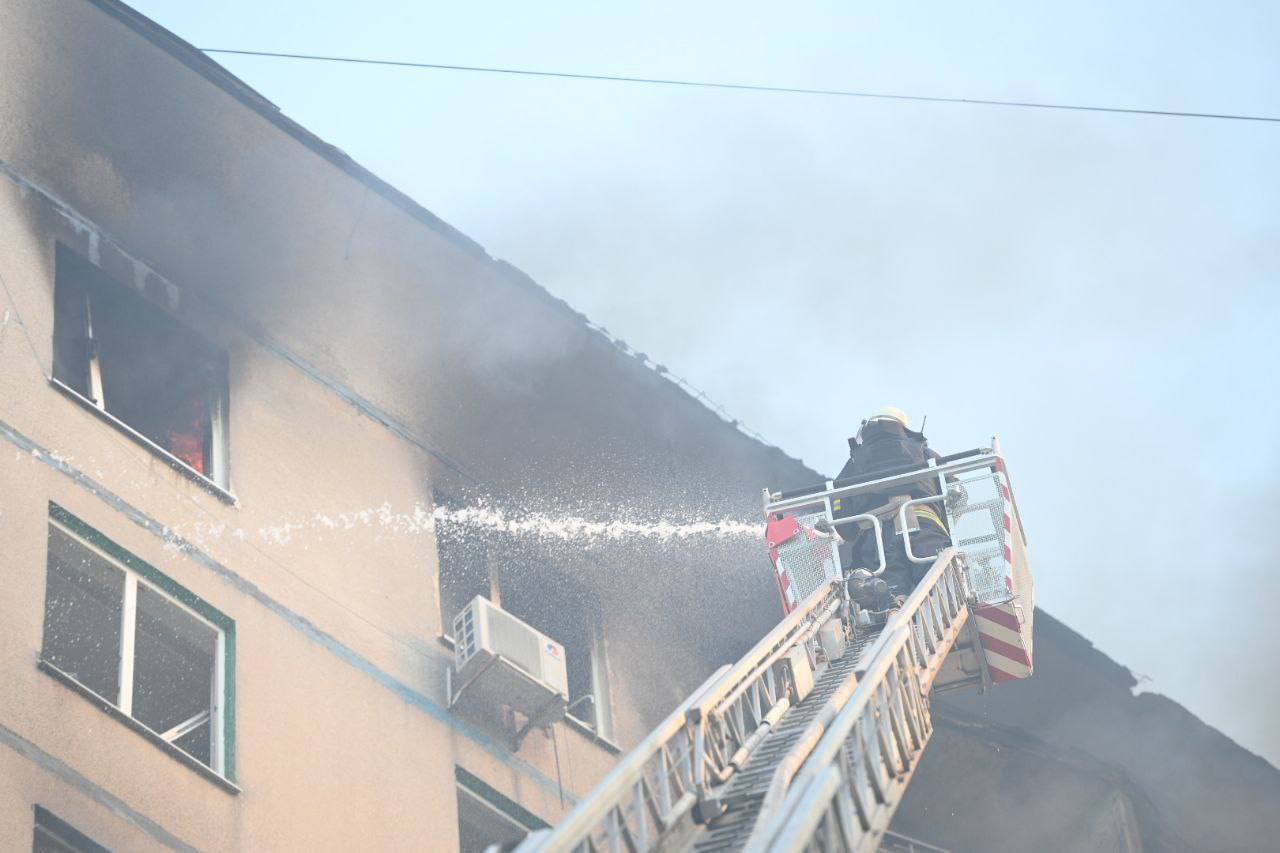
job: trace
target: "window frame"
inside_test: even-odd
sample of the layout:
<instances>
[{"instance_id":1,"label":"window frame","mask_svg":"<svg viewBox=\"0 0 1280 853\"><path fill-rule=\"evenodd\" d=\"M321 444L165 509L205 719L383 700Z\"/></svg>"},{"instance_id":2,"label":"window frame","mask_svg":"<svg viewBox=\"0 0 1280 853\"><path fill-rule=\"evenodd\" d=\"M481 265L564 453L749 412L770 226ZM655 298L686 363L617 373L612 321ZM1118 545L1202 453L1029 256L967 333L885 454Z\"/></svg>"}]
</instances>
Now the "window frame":
<instances>
[{"instance_id":1,"label":"window frame","mask_svg":"<svg viewBox=\"0 0 1280 853\"><path fill-rule=\"evenodd\" d=\"M48 524L69 536L79 545L103 558L125 575L122 604L118 695L114 698L101 695L45 658L42 644L39 662L40 668L69 684L183 762L235 788L235 687L236 649L234 621L148 563L122 548L104 535L55 503L50 502ZM137 625L137 592L140 583L215 631L214 672L210 695L210 762L206 764L174 744L185 732L175 732L182 724L164 733L157 732L132 715L134 653ZM50 558L46 553L45 570L47 580Z\"/></svg>"},{"instance_id":2,"label":"window frame","mask_svg":"<svg viewBox=\"0 0 1280 853\"><path fill-rule=\"evenodd\" d=\"M490 817L505 824L522 829L527 837L530 833L550 828L549 824L513 800L504 795L475 775L459 765L455 765L455 788L457 795L459 810L458 820L461 831L461 802L464 797L473 802Z\"/></svg>"},{"instance_id":3,"label":"window frame","mask_svg":"<svg viewBox=\"0 0 1280 853\"><path fill-rule=\"evenodd\" d=\"M208 401L210 422L209 473L200 472L106 408L100 357L93 343L93 288L85 288L85 316L87 348L85 369L88 396L50 373L47 380L53 387L163 460L172 468L227 503L235 505L238 501L231 489L229 412L230 380L229 359L225 348L214 344L196 329L178 317L170 307L162 305L135 287L130 287L78 252L60 241L55 244L54 276L55 302L59 269L69 263L77 262L88 266L136 299L154 306L168 315L176 325L198 338L218 354L221 380L218 388L211 388ZM59 342L56 316L52 333L55 364Z\"/></svg>"},{"instance_id":4,"label":"window frame","mask_svg":"<svg viewBox=\"0 0 1280 853\"><path fill-rule=\"evenodd\" d=\"M509 562L501 558L503 543L486 534L475 535L464 545L456 533L443 534L436 528L436 589L441 623L439 639L451 650L456 651L456 639L452 633L453 618L478 594L506 612L563 646L566 654L566 667L584 653L588 659L589 691L568 697L569 706L590 696L591 714L579 717L580 710L565 711L563 722L616 754L622 751L613 741L614 712L607 660L607 646L603 622L598 605L576 611L587 620L583 630L586 642L583 646L569 645L561 631L549 630L546 624L518 607L508 607L508 599L513 599ZM447 493L433 490L433 504L437 507L463 506L463 502ZM545 570L554 571L555 563L544 555L544 559L535 561Z\"/></svg>"},{"instance_id":5,"label":"window frame","mask_svg":"<svg viewBox=\"0 0 1280 853\"><path fill-rule=\"evenodd\" d=\"M572 714L567 715L593 730L598 736L607 740L613 740L613 711L608 674L606 645L603 627L599 618L592 618L589 629L590 639L589 658L590 692L592 699L592 720L584 720Z\"/></svg>"},{"instance_id":6,"label":"window frame","mask_svg":"<svg viewBox=\"0 0 1280 853\"><path fill-rule=\"evenodd\" d=\"M70 824L55 815L37 803L34 807L33 830L33 848L36 839L42 831L64 846L79 853L111 853L108 849L93 840Z\"/></svg>"}]
</instances>

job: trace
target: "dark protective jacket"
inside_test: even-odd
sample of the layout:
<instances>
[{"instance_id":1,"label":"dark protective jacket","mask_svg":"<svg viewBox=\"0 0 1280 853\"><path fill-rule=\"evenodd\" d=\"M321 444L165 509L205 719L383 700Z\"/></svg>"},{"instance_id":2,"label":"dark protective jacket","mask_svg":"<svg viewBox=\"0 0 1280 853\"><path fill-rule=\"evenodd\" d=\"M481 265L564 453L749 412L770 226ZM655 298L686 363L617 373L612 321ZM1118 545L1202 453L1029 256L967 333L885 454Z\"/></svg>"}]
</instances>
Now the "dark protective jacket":
<instances>
[{"instance_id":1,"label":"dark protective jacket","mask_svg":"<svg viewBox=\"0 0 1280 853\"><path fill-rule=\"evenodd\" d=\"M928 446L924 434L910 430L894 420L874 420L863 425L861 445L855 438L849 438L850 458L838 475L838 480L850 479L856 482L877 479L884 472L925 467L929 459L938 457ZM921 498L939 494L936 478L882 492L877 492L842 500L842 506L836 517L859 514L882 505L896 495L906 494L913 498Z\"/></svg>"},{"instance_id":2,"label":"dark protective jacket","mask_svg":"<svg viewBox=\"0 0 1280 853\"><path fill-rule=\"evenodd\" d=\"M849 439L851 457L839 474L838 481L863 482L907 470L926 468L929 459L939 456L929 448L923 433L909 430L895 420L873 420L864 425L860 445L854 437ZM936 476L918 482L837 500L832 513L837 518L860 514L884 505L896 496L907 495L914 499L941 494ZM887 568L884 578L895 594L907 595L930 566L909 562L901 536L893 535L894 525L889 523L884 526L884 543ZM950 543L943 508L936 504L915 507L914 515L921 528L911 536L913 552L917 555L936 554ZM873 568L878 558L875 538L871 530L840 528L840 535L847 541L842 550L842 563L849 567Z\"/></svg>"}]
</instances>

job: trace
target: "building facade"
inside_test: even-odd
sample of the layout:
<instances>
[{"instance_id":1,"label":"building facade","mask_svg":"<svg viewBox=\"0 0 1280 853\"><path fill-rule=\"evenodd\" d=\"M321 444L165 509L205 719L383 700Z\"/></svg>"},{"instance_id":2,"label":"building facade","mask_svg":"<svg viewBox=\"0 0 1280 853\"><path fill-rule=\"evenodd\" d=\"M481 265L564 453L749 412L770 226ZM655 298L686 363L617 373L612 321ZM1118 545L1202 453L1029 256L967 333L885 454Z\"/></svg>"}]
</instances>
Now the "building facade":
<instances>
[{"instance_id":1,"label":"building facade","mask_svg":"<svg viewBox=\"0 0 1280 853\"><path fill-rule=\"evenodd\" d=\"M760 488L805 485L819 475L727 422L650 361L309 132L191 46L114 0L7 0L0 7L0 569L0 850L477 849L553 822L716 667L734 659L778 620L777 592L756 534ZM1037 676L989 694L936 703L939 727L894 828L948 849L1261 850L1280 830L1280 773L1163 697L1134 694L1135 678L1043 612L1036 617ZM493 600L564 647L571 709L561 721L523 731L526 720L501 704L452 706L453 618L477 595ZM834 443L850 425L829 424Z\"/></svg>"},{"instance_id":2,"label":"building facade","mask_svg":"<svg viewBox=\"0 0 1280 853\"><path fill-rule=\"evenodd\" d=\"M0 539L7 587L0 612L0 848L79 849L469 849L552 822L690 689L777 618L771 589L734 574L766 571L755 542L741 537L673 544L546 529L514 535L493 517L678 519L682 514L750 516L761 485L788 485L812 475L795 461L746 437L539 287L304 130L187 44L111 0L17 0L0 9L0 276L5 284L0 314ZM450 709L451 617L474 595L486 595L564 645L573 707L564 720L515 740L522 719L501 709ZM433 511L483 507L480 519L452 524ZM697 602L719 600L715 620Z\"/></svg>"}]
</instances>

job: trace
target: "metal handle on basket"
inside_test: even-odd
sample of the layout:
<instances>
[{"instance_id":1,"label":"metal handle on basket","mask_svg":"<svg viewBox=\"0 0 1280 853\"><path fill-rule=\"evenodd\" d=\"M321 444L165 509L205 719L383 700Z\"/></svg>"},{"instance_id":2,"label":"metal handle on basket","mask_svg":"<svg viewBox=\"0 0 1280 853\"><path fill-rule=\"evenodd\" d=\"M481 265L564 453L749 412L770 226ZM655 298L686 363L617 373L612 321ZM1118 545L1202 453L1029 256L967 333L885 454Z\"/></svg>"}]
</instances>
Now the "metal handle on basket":
<instances>
[{"instance_id":1,"label":"metal handle on basket","mask_svg":"<svg viewBox=\"0 0 1280 853\"><path fill-rule=\"evenodd\" d=\"M879 567L872 572L872 576L879 576L885 571L887 564L885 551L882 536L882 528L880 520L875 515L867 513L836 519L828 519L833 526L861 520L870 520L873 526L878 555Z\"/></svg>"},{"instance_id":2,"label":"metal handle on basket","mask_svg":"<svg viewBox=\"0 0 1280 853\"><path fill-rule=\"evenodd\" d=\"M947 499L945 494L911 500L903 503L899 510L898 525L902 533L905 551L908 558L912 563L920 564L931 563L935 560L935 556L916 557L911 549L910 538L910 530L907 523L906 516L908 509L918 505L943 502Z\"/></svg>"}]
</instances>

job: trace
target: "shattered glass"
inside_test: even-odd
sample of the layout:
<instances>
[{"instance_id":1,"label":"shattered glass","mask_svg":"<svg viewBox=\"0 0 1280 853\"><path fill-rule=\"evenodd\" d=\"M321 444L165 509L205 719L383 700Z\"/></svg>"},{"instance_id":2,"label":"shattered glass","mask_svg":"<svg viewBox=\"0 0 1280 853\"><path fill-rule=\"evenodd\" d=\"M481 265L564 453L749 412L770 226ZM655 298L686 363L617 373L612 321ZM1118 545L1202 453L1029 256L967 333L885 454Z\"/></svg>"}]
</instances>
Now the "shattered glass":
<instances>
[{"instance_id":1,"label":"shattered glass","mask_svg":"<svg viewBox=\"0 0 1280 853\"><path fill-rule=\"evenodd\" d=\"M48 542L48 565L42 658L112 703L118 702L121 638L121 617L125 574L104 557L87 548L58 528L50 526Z\"/></svg>"}]
</instances>

